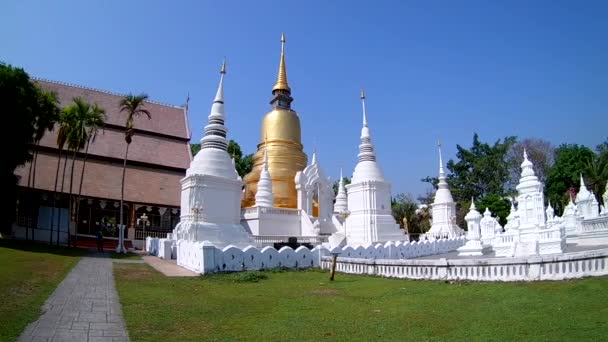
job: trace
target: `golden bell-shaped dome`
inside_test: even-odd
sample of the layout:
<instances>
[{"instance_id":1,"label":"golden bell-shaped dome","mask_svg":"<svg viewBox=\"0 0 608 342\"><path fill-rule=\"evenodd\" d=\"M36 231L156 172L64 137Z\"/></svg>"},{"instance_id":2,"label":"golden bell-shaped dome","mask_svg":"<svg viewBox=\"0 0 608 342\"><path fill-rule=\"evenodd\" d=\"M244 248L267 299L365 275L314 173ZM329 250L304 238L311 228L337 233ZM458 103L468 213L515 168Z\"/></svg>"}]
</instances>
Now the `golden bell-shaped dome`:
<instances>
[{"instance_id":1,"label":"golden bell-shaped dome","mask_svg":"<svg viewBox=\"0 0 608 342\"><path fill-rule=\"evenodd\" d=\"M285 35L281 36L282 49L277 80L272 90L273 98L271 102L273 109L266 114L263 120L261 130L261 137L258 149L253 158L253 170L244 177L245 191L242 203L242 207L250 207L255 205L255 195L257 191L257 184L262 169L265 149L267 153L269 171L272 181L272 188L274 196L274 206L285 208L297 208L297 192L295 188L295 176L298 171L302 171L307 166L307 157L303 150L301 142L301 129L299 116L291 107L291 90L287 82L287 76L285 60Z\"/></svg>"}]
</instances>

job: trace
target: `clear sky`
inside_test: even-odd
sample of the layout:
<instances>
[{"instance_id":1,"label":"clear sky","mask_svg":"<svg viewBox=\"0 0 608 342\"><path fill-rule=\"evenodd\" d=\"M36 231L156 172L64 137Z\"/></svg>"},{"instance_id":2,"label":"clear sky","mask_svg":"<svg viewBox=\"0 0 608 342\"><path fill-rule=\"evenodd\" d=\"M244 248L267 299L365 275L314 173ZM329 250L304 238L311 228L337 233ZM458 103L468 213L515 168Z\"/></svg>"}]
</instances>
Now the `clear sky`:
<instances>
[{"instance_id":1,"label":"clear sky","mask_svg":"<svg viewBox=\"0 0 608 342\"><path fill-rule=\"evenodd\" d=\"M199 141L218 82L218 70L224 55L229 59L225 93L229 138L237 140L247 154L253 152L260 138L260 121L268 109L279 61L281 32L286 32L288 77L302 125L303 143L309 156L316 145L320 162L326 173L336 180L341 165L350 177L356 162L361 123L360 87L366 87L368 119L380 164L395 193L406 192L418 195L428 187L419 179L438 173L436 141L442 139L445 160L455 157L456 145L470 146L473 132L478 132L482 141L493 141L508 135L546 139L554 143L578 143L593 147L607 138L608 134L608 1L546 1L536 0L482 1L173 1L43 1L3 0L0 4L0 60L25 68L33 76L118 92L147 92L153 100L181 106L190 92L190 123L194 141Z\"/></svg>"}]
</instances>

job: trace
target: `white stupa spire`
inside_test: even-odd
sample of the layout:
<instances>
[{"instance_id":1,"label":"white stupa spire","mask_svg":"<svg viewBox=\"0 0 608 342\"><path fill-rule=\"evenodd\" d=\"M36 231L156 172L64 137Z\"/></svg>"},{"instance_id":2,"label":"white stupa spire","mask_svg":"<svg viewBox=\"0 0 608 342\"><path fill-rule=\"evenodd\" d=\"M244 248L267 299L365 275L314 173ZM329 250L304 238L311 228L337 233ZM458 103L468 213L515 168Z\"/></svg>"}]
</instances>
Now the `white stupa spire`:
<instances>
[{"instance_id":1,"label":"white stupa spire","mask_svg":"<svg viewBox=\"0 0 608 342\"><path fill-rule=\"evenodd\" d=\"M464 219L467 221L474 220L480 218L481 218L481 214L477 211L473 197L471 200L471 205L469 211L465 217Z\"/></svg>"},{"instance_id":2,"label":"white stupa spire","mask_svg":"<svg viewBox=\"0 0 608 342\"><path fill-rule=\"evenodd\" d=\"M257 184L257 190L255 198L256 202L256 206L263 207L273 207L274 201L274 196L272 192L272 180L268 168L268 163L267 146L264 150L264 155L263 166L261 171L259 180Z\"/></svg>"},{"instance_id":3,"label":"white stupa spire","mask_svg":"<svg viewBox=\"0 0 608 342\"><path fill-rule=\"evenodd\" d=\"M524 149L523 153L524 157L524 160L521 165L522 170L521 175L522 178L527 177L531 177L535 176L535 173L533 168L533 164L528 158L527 152L525 148Z\"/></svg>"},{"instance_id":4,"label":"white stupa spire","mask_svg":"<svg viewBox=\"0 0 608 342\"><path fill-rule=\"evenodd\" d=\"M211 107L210 113L208 117L208 122L204 129L203 138L200 140L201 144L201 149L196 155L191 163L190 168L186 171L187 175L193 174L217 176L217 177L233 179L240 179L234 164L231 160L231 156L227 153L228 142L226 138L228 129L225 125L224 98L224 80L226 73L226 62L223 61L220 71L220 79L217 91Z\"/></svg>"},{"instance_id":5,"label":"white stupa spire","mask_svg":"<svg viewBox=\"0 0 608 342\"><path fill-rule=\"evenodd\" d=\"M226 73L226 63L224 59L220 72L221 76L217 92L211 108L211 112L208 118L208 123L204 129L204 136L201 140L201 149L212 148L221 149L225 151L227 150L228 144L226 139L227 129L225 125L224 100L223 87L224 77Z\"/></svg>"},{"instance_id":6,"label":"white stupa spire","mask_svg":"<svg viewBox=\"0 0 608 342\"><path fill-rule=\"evenodd\" d=\"M342 167L340 170L340 177L339 181L338 192L335 199L334 209L334 213L339 214L343 214L347 212L348 208L347 194L346 191L344 184L343 178Z\"/></svg>"},{"instance_id":7,"label":"white stupa spire","mask_svg":"<svg viewBox=\"0 0 608 342\"><path fill-rule=\"evenodd\" d=\"M582 173L580 175L580 187L575 200L578 205L580 202L590 200L595 196L590 192L586 186Z\"/></svg>"},{"instance_id":8,"label":"white stupa spire","mask_svg":"<svg viewBox=\"0 0 608 342\"><path fill-rule=\"evenodd\" d=\"M383 175L377 163L373 144L372 144L370 131L368 125L365 101L366 98L364 90L361 91L361 96L363 115L363 119L360 139L362 140L359 146L358 163L353 174L352 182L354 183L371 180L384 181Z\"/></svg>"}]
</instances>

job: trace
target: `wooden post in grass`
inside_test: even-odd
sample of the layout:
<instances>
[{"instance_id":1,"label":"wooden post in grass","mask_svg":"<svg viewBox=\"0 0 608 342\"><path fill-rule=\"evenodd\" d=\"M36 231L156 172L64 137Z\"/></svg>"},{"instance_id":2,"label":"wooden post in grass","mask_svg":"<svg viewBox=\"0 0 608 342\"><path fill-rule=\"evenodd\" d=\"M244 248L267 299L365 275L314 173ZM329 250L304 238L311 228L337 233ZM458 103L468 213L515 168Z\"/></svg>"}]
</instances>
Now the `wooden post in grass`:
<instances>
[{"instance_id":1,"label":"wooden post in grass","mask_svg":"<svg viewBox=\"0 0 608 342\"><path fill-rule=\"evenodd\" d=\"M337 262L337 258L338 254L336 253L332 253L332 262L330 274L330 281L333 281L334 279L335 271Z\"/></svg>"}]
</instances>

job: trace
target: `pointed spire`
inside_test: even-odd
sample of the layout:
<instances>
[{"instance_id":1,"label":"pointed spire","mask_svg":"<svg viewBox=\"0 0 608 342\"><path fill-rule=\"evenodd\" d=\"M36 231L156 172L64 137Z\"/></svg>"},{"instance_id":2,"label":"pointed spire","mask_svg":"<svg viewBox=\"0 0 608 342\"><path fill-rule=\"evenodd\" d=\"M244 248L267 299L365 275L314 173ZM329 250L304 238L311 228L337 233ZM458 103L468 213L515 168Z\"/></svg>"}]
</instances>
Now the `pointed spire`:
<instances>
[{"instance_id":1,"label":"pointed spire","mask_svg":"<svg viewBox=\"0 0 608 342\"><path fill-rule=\"evenodd\" d=\"M285 58L285 43L286 41L284 33L282 33L281 38L281 53L279 69L278 73L277 80L273 88L273 94L277 90L281 90L285 91L290 92L290 88L288 84L287 77Z\"/></svg>"},{"instance_id":2,"label":"pointed spire","mask_svg":"<svg viewBox=\"0 0 608 342\"><path fill-rule=\"evenodd\" d=\"M580 186L581 188L585 187L586 189L586 187L582 173L580 173Z\"/></svg>"},{"instance_id":3,"label":"pointed spire","mask_svg":"<svg viewBox=\"0 0 608 342\"><path fill-rule=\"evenodd\" d=\"M363 115L363 124L361 132L361 143L359 146L359 161L375 161L374 145L371 142L371 137L367 121L365 101L366 96L363 88L361 92L361 96Z\"/></svg>"},{"instance_id":4,"label":"pointed spire","mask_svg":"<svg viewBox=\"0 0 608 342\"><path fill-rule=\"evenodd\" d=\"M438 143L439 159L439 177L442 178L442 177L445 178L445 172L443 167L442 154L441 146L441 142L439 139Z\"/></svg>"},{"instance_id":5,"label":"pointed spire","mask_svg":"<svg viewBox=\"0 0 608 342\"><path fill-rule=\"evenodd\" d=\"M311 165L313 165L317 164L316 153L316 148L317 147L313 148L313 152L312 157Z\"/></svg>"},{"instance_id":6,"label":"pointed spire","mask_svg":"<svg viewBox=\"0 0 608 342\"><path fill-rule=\"evenodd\" d=\"M204 131L204 135L201 141L201 149L210 148L215 148L227 151L228 143L226 139L227 128L225 126L224 99L223 87L225 74L226 74L226 61L225 58L220 70L220 80L216 94L212 105L210 114L208 117L208 123L205 127Z\"/></svg>"},{"instance_id":7,"label":"pointed spire","mask_svg":"<svg viewBox=\"0 0 608 342\"><path fill-rule=\"evenodd\" d=\"M474 199L472 196L471 201L470 211L471 210L476 210L475 201L474 203Z\"/></svg>"},{"instance_id":8,"label":"pointed spire","mask_svg":"<svg viewBox=\"0 0 608 342\"><path fill-rule=\"evenodd\" d=\"M362 87L360 97L362 102L363 120L363 127L367 127L367 120L366 113L365 98L366 98L364 89Z\"/></svg>"},{"instance_id":9,"label":"pointed spire","mask_svg":"<svg viewBox=\"0 0 608 342\"><path fill-rule=\"evenodd\" d=\"M340 175L339 184L342 185L343 185L343 170L341 166L340 169Z\"/></svg>"}]
</instances>

